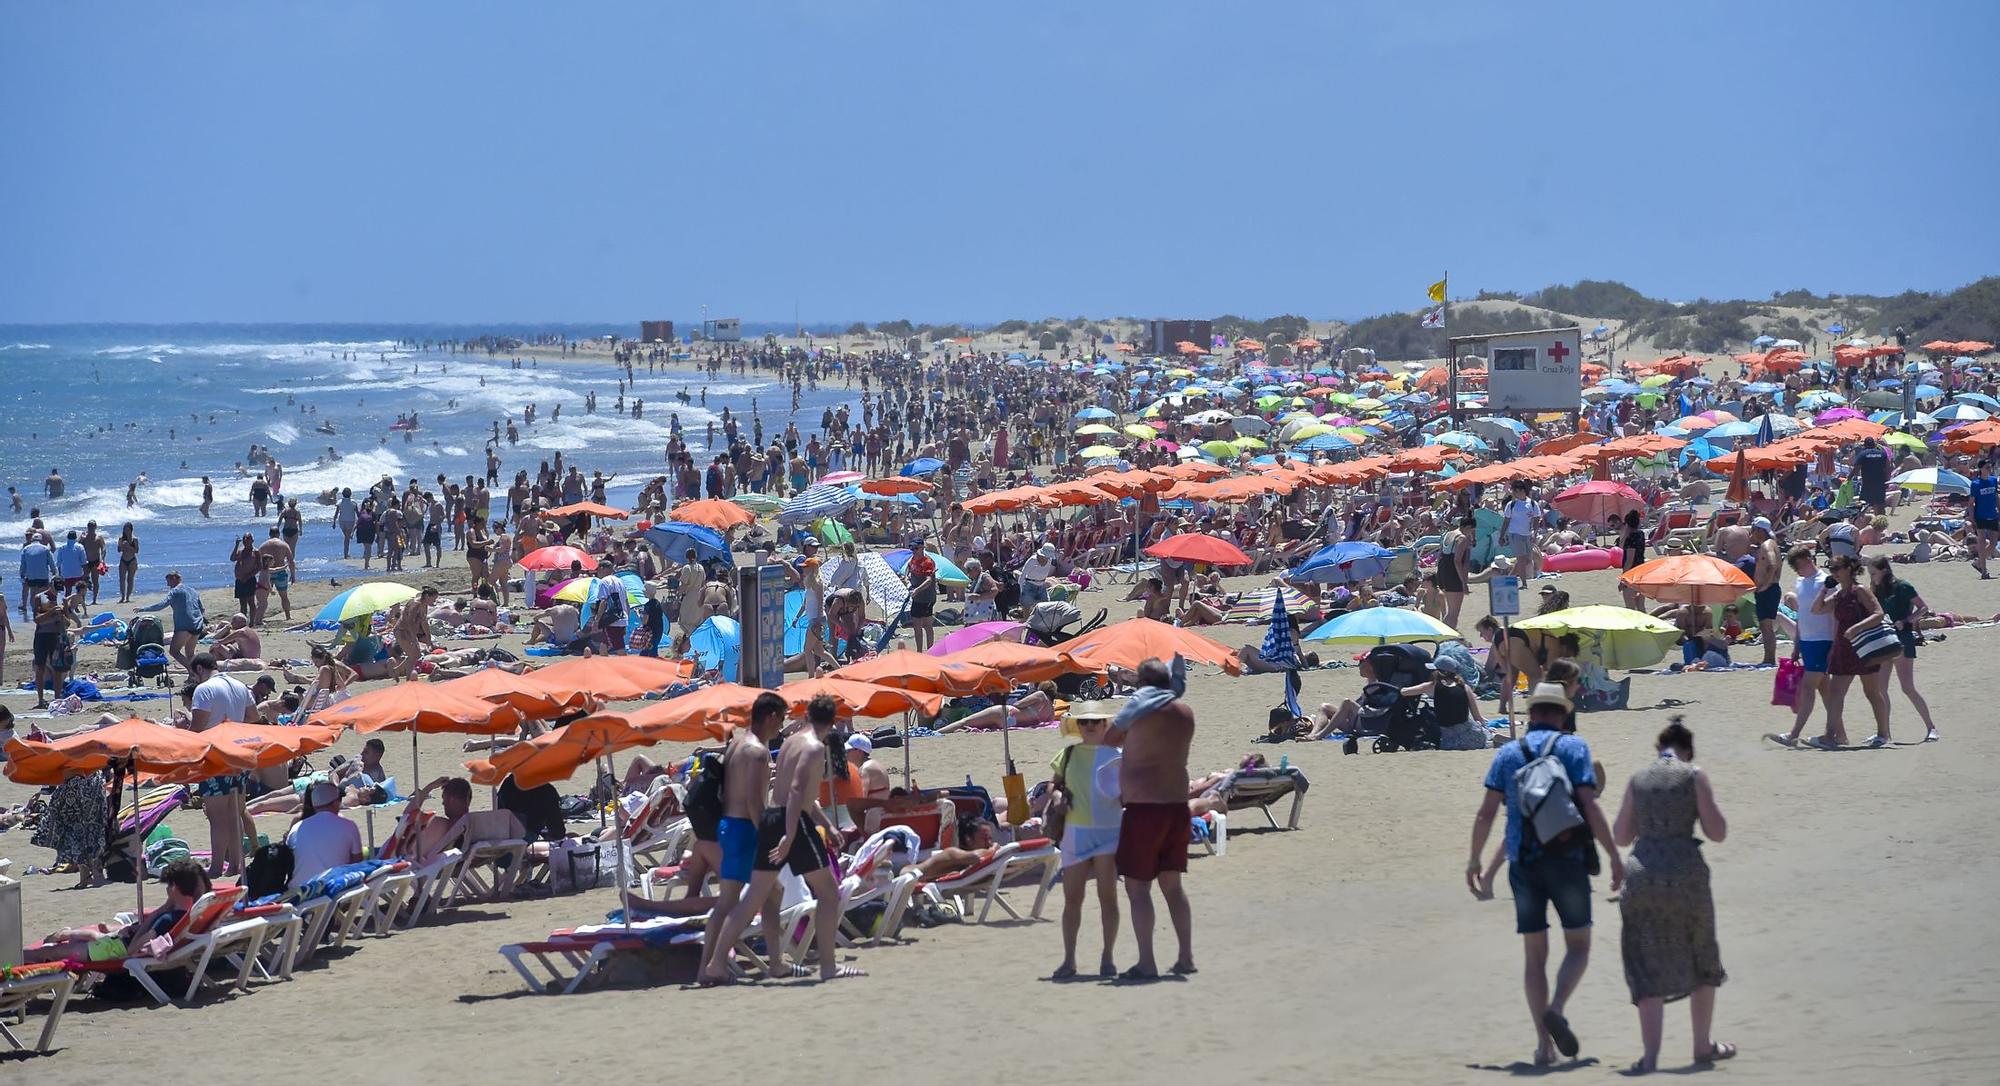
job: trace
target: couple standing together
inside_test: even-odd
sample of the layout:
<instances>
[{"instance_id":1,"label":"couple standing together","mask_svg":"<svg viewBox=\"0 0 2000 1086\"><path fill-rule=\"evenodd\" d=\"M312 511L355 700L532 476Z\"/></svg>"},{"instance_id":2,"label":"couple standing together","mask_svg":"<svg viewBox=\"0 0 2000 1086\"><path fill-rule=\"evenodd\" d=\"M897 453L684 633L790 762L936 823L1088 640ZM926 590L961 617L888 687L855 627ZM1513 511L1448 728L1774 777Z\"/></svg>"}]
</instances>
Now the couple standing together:
<instances>
[{"instance_id":1,"label":"couple standing together","mask_svg":"<svg viewBox=\"0 0 2000 1086\"><path fill-rule=\"evenodd\" d=\"M1090 883L1095 880L1104 937L1098 976L1134 982L1159 979L1152 941L1156 919L1152 888L1157 881L1177 938L1179 955L1168 970L1177 977L1193 974L1191 911L1183 882L1191 837L1188 761L1195 723L1192 711L1180 697L1184 664L1148 659L1136 670L1137 689L1115 713L1103 705L1083 705L1073 713L1083 739L1059 752L1052 763L1050 822L1061 820L1064 958L1050 978L1059 981L1077 977L1076 944ZM1122 879L1130 905L1139 955L1136 965L1118 974L1112 952L1119 925L1118 883Z\"/></svg>"}]
</instances>

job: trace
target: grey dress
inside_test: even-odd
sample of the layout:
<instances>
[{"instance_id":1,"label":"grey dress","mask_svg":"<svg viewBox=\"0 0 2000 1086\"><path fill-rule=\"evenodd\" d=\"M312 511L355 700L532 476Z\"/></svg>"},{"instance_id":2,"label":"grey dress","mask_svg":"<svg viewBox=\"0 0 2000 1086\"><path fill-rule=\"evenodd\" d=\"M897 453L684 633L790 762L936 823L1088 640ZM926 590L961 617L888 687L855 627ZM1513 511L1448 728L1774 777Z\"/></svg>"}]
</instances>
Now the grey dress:
<instances>
[{"instance_id":1,"label":"grey dress","mask_svg":"<svg viewBox=\"0 0 2000 1086\"><path fill-rule=\"evenodd\" d=\"M1663 757L1635 774L1630 783L1638 833L1627 865L1621 900L1623 967L1633 1002L1653 997L1672 1002L1687 996L1698 986L1720 986L1726 978L1718 950L1708 870L1693 832L1698 820L1694 768L1676 759Z\"/></svg>"}]
</instances>

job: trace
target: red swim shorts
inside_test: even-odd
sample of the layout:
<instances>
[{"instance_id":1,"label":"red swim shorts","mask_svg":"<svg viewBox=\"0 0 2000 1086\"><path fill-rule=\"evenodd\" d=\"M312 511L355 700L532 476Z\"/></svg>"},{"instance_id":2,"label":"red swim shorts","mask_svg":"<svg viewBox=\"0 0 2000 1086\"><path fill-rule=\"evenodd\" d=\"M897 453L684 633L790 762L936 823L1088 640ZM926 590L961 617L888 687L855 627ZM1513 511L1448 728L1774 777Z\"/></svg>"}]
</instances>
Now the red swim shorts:
<instances>
[{"instance_id":1,"label":"red swim shorts","mask_svg":"<svg viewBox=\"0 0 2000 1086\"><path fill-rule=\"evenodd\" d=\"M1162 871L1185 872L1191 832L1191 813L1185 801L1176 803L1150 803L1128 804L1123 808L1116 857L1116 868L1119 875L1144 881L1154 880Z\"/></svg>"}]
</instances>

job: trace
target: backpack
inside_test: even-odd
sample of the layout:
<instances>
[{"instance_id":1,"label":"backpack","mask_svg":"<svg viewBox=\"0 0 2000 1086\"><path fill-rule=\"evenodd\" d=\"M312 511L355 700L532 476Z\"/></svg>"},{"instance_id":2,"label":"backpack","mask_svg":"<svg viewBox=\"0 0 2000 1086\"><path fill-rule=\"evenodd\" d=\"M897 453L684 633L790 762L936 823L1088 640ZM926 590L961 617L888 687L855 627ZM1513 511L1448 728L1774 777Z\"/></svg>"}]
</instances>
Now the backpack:
<instances>
[{"instance_id":1,"label":"backpack","mask_svg":"<svg viewBox=\"0 0 2000 1086\"><path fill-rule=\"evenodd\" d=\"M1529 745L1525 736L1520 741L1523 753L1529 759L1514 775L1520 811L1536 839L1545 845L1565 844L1585 820L1575 801L1567 769L1553 753L1553 748L1562 736L1560 732L1550 728L1550 734L1537 755Z\"/></svg>"},{"instance_id":2,"label":"backpack","mask_svg":"<svg viewBox=\"0 0 2000 1086\"><path fill-rule=\"evenodd\" d=\"M255 901L269 896L284 893L288 888L295 871L295 856L292 848L282 841L259 846L245 866L243 881L246 891L246 900Z\"/></svg>"},{"instance_id":3,"label":"backpack","mask_svg":"<svg viewBox=\"0 0 2000 1086\"><path fill-rule=\"evenodd\" d=\"M724 798L723 794L724 764L720 753L704 751L694 755L689 773L689 781L682 807L684 812L692 818L719 821L724 815Z\"/></svg>"}]
</instances>

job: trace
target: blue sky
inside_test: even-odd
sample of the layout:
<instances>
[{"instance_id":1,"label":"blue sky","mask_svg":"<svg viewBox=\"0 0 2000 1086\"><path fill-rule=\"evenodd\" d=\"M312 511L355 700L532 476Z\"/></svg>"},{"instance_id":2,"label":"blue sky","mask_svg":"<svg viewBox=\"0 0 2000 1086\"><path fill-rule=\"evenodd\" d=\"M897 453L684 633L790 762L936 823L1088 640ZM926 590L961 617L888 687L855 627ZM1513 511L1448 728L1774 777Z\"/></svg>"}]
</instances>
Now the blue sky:
<instances>
[{"instance_id":1,"label":"blue sky","mask_svg":"<svg viewBox=\"0 0 2000 1086\"><path fill-rule=\"evenodd\" d=\"M1609 277L1670 298L1757 296L1792 287L1876 292L1954 287L1992 270L2000 223L1992 202L2000 123L1991 71L2000 4L1970 3L1086 3L430 3L5 4L0 14L0 321L557 321L734 314L757 320L996 320L1014 316L1279 314L1348 318L1420 304L1424 287L1448 267L1454 295Z\"/></svg>"}]
</instances>

